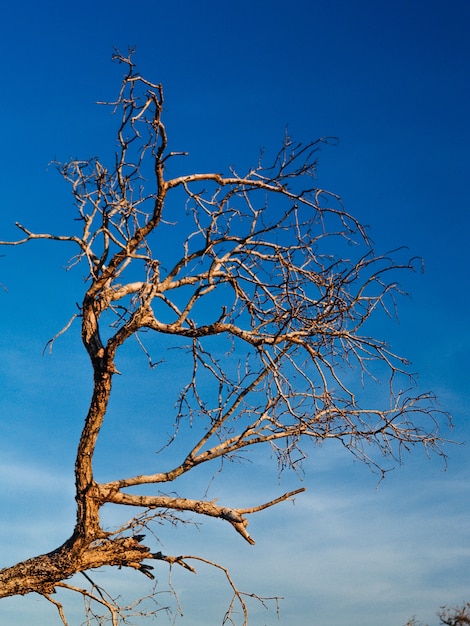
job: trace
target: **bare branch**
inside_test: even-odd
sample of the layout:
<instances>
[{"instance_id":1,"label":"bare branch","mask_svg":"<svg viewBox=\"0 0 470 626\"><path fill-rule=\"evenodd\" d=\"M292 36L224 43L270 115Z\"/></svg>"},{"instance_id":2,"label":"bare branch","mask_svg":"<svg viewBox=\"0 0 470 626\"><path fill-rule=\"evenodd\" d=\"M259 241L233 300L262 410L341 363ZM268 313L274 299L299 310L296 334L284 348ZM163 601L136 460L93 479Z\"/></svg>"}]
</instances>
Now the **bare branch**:
<instances>
[{"instance_id":1,"label":"bare branch","mask_svg":"<svg viewBox=\"0 0 470 626\"><path fill-rule=\"evenodd\" d=\"M54 605L55 605L58 611L61 620L64 626L68 626L68 623L66 619L62 604L56 600L57 599L52 598L50 594L43 594L43 598L44 597L50 602Z\"/></svg>"}]
</instances>

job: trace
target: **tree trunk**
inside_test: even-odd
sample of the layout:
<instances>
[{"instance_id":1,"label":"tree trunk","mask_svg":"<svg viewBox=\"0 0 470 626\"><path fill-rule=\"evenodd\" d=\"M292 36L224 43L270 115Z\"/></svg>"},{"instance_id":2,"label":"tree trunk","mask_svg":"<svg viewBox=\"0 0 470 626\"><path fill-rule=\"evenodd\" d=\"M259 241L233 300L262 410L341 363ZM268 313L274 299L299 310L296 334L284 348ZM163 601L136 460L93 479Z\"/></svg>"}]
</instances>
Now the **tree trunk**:
<instances>
[{"instance_id":1,"label":"tree trunk","mask_svg":"<svg viewBox=\"0 0 470 626\"><path fill-rule=\"evenodd\" d=\"M138 538L126 537L110 539L105 537L85 544L82 539L73 536L61 546L53 551L46 554L37 556L7 568L0 570L0 598L16 595L24 595L31 592L36 592L43 595L53 593L57 584L80 572L104 566L134 567L149 576L148 570L149 566L142 565L142 560L154 558L147 547L140 544Z\"/></svg>"}]
</instances>

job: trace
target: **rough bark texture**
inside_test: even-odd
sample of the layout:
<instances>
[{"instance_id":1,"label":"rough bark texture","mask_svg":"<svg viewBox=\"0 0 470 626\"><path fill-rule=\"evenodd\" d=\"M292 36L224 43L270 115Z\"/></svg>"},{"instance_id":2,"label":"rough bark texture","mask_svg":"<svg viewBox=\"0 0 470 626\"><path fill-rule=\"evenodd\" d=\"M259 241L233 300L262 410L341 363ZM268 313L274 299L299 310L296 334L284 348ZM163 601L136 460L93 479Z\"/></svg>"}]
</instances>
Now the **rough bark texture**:
<instances>
[{"instance_id":1,"label":"rough bark texture","mask_svg":"<svg viewBox=\"0 0 470 626\"><path fill-rule=\"evenodd\" d=\"M143 559L150 559L154 557L147 548L131 537L110 539L104 537L85 543L82 537L73 537L52 552L32 558L0 571L0 598L15 595L24 595L31 592L35 592L46 595L54 592L57 584L69 578L77 573L105 566L132 567L144 571L142 564Z\"/></svg>"}]
</instances>

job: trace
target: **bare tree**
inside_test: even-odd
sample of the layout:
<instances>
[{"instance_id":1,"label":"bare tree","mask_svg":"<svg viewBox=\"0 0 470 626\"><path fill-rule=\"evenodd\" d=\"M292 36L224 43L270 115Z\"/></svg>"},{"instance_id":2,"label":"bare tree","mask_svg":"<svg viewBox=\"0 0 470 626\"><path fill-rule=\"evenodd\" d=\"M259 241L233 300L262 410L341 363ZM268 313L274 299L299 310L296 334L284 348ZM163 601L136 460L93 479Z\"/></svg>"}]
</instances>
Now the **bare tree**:
<instances>
[{"instance_id":1,"label":"bare tree","mask_svg":"<svg viewBox=\"0 0 470 626\"><path fill-rule=\"evenodd\" d=\"M81 337L93 368L93 391L77 450L75 469L77 513L75 529L63 546L0 571L0 597L37 592L56 605L63 623L67 624L62 605L51 595L59 588L73 589L108 611L113 624L118 624L123 608L94 584L88 571L104 566L135 569L152 578L152 562L162 561L194 571L195 555L170 556L150 550L141 531L155 522L176 521L185 513L224 520L249 544L255 543L247 529L249 515L295 497L303 488L245 509L198 498L192 499L158 491L202 464L212 464L233 458L256 446L259 454L275 455L280 469L295 467L309 444L336 439L366 464L383 470L381 458L397 458L416 443L441 455L440 416L431 393L415 394L406 361L368 331L368 321L383 312L394 316L395 296L401 293L396 277L401 270L413 270L416 261L401 261L402 251L377 255L362 225L344 210L339 197L315 185L316 156L321 140L303 145L285 137L279 152L269 164L261 159L245 173L196 173L167 177L168 164L185 154L170 151L163 116L163 90L137 73L131 57L115 56L127 71L113 110L119 121L115 163L109 168L96 158L58 165L62 175L71 185L78 215L77 232L63 235L33 232L18 223L23 238L1 244L18 245L37 239L58 241L77 246L70 264L86 267L86 289L76 317L81 320ZM119 350L134 338L157 373L163 354L164 337L171 339L188 363L188 378L179 391L173 418L174 430L162 445L171 447L191 424L193 435L184 454L166 466L156 457L153 473L117 476L113 481L98 482L93 465L98 435L105 419ZM136 516L116 530L104 530L99 511L108 503L135 508ZM370 406L367 388L376 378L390 381L384 406ZM224 572L235 596L224 621L234 623L232 608L238 602L244 625L247 621L245 599L221 564L213 564ZM91 586L82 589L66 581L81 571ZM181 240L171 239L172 229Z\"/></svg>"},{"instance_id":2,"label":"bare tree","mask_svg":"<svg viewBox=\"0 0 470 626\"><path fill-rule=\"evenodd\" d=\"M461 626L470 625L470 603L466 603L466 604L460 607L452 608L445 607L438 613L440 620L441 624L448 626Z\"/></svg>"},{"instance_id":3,"label":"bare tree","mask_svg":"<svg viewBox=\"0 0 470 626\"><path fill-rule=\"evenodd\" d=\"M465 605L452 608L448 607L442 607L440 611L437 614L439 618L439 624L442 626L463 626L470 625L470 603L463 604ZM421 622L417 621L415 617L414 617L407 621L406 626L424 626Z\"/></svg>"}]
</instances>

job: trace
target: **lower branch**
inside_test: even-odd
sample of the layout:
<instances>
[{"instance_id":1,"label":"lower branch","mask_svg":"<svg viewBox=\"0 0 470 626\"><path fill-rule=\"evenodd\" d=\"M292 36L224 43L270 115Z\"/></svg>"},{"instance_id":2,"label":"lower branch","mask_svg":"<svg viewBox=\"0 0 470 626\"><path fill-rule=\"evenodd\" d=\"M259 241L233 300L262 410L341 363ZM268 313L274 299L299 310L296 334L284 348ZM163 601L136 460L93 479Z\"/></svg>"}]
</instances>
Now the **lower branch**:
<instances>
[{"instance_id":1,"label":"lower branch","mask_svg":"<svg viewBox=\"0 0 470 626\"><path fill-rule=\"evenodd\" d=\"M7 568L0 570L0 598L16 595L25 595L32 592L37 592L45 597L54 592L57 585L77 573L105 566L131 567L140 571L150 578L154 578L150 571L151 567L142 562L146 559L153 559L152 552L145 546L141 545L135 537L106 538L93 541L85 545L73 537L55 550L46 554L37 556Z\"/></svg>"},{"instance_id":2,"label":"lower branch","mask_svg":"<svg viewBox=\"0 0 470 626\"><path fill-rule=\"evenodd\" d=\"M196 573L195 569L186 562L189 560L194 560L211 566L223 572L228 583L232 590L233 595L221 624L235 624L232 617L237 605L241 608L243 616L243 626L247 626L248 622L248 611L246 603L246 598L251 598L260 602L263 606L267 608L267 601L274 601L279 615L279 597L263 597L253 593L244 592L239 589L231 576L229 570L220 564L199 556L191 555L184 555L176 557L168 557L159 553L154 556L171 564L176 563Z\"/></svg>"},{"instance_id":3,"label":"lower branch","mask_svg":"<svg viewBox=\"0 0 470 626\"><path fill-rule=\"evenodd\" d=\"M48 598L63 581L78 573L105 566L132 567L153 580L152 566L143 562L147 560L163 560L171 564L176 563L191 571L195 571L191 566L184 562L183 557L168 557L158 553L152 553L149 548L141 544L144 535L124 536L113 536L100 531L100 535L87 539L74 535L56 550L27 560L0 570L0 598L16 595L25 595L32 592L38 593ZM264 509L291 498L305 489L301 488L283 495L273 500L258 506L249 508L231 508L220 506L214 502L210 502L163 496L137 496L120 492L108 493L103 502L131 505L153 509L157 508L190 511L200 514L219 518L229 522L242 537L252 545L255 543L246 530L248 522L244 516Z\"/></svg>"},{"instance_id":4,"label":"lower branch","mask_svg":"<svg viewBox=\"0 0 470 626\"><path fill-rule=\"evenodd\" d=\"M249 508L231 508L218 505L213 501L207 501L165 496L148 496L129 494L114 490L110 491L106 485L102 485L100 490L102 495L103 501L116 504L143 507L150 509L158 508L192 512L202 515L219 518L228 521L241 536L253 546L255 542L246 530L248 523L244 516L267 508L289 499L306 489L301 488L283 495L273 500L258 506Z\"/></svg>"}]
</instances>

